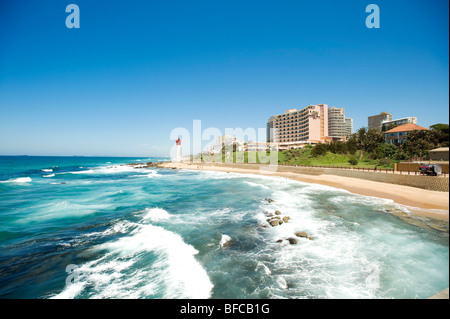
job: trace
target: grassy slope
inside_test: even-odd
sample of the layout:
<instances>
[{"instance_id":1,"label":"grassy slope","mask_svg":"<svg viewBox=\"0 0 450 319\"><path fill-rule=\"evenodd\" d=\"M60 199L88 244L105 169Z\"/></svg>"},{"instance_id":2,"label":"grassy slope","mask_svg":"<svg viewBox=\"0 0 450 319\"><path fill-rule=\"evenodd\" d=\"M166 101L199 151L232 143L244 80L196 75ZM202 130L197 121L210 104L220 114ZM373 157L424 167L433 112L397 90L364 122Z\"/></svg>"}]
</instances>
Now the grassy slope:
<instances>
[{"instance_id":1,"label":"grassy slope","mask_svg":"<svg viewBox=\"0 0 450 319\"><path fill-rule=\"evenodd\" d=\"M300 165L323 166L358 167L373 168L377 165L377 161L369 159L367 155L365 154L362 160L356 165L351 165L348 161L352 156L348 154L343 155L341 154L335 154L328 151L326 155L314 157L311 154L311 149L304 149L297 153L299 156L295 157L289 156L289 153L285 151L278 152L278 163L284 165ZM203 158L205 162L225 162L225 156L216 155L214 158L209 156L204 156ZM244 163L248 163L249 152L244 152ZM236 162L236 153L233 153L233 162ZM256 163L260 163L257 155L256 157ZM355 155L359 158L359 152ZM392 168L391 164L388 168ZM380 168L386 168L384 167L379 167Z\"/></svg>"}]
</instances>

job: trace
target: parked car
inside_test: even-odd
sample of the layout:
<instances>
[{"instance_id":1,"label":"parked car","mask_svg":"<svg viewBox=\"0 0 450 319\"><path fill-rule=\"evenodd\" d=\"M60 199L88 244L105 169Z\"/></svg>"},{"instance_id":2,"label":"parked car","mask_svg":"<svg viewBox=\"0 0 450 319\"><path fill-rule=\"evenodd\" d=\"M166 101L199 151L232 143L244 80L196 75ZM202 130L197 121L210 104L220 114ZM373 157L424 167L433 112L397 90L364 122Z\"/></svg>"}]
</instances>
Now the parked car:
<instances>
[{"instance_id":1,"label":"parked car","mask_svg":"<svg viewBox=\"0 0 450 319\"><path fill-rule=\"evenodd\" d=\"M426 164L421 164L419 167L421 174L426 175L432 176L436 176L439 174L441 174L441 169L440 165Z\"/></svg>"}]
</instances>

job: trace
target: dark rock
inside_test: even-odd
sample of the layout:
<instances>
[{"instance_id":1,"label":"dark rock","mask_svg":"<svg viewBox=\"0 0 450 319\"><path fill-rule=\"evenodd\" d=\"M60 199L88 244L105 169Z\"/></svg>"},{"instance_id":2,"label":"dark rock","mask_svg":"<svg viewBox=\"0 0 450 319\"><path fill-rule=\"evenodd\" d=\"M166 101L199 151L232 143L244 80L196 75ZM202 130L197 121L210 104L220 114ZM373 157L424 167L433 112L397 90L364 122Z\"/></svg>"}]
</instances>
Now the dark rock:
<instances>
[{"instance_id":1,"label":"dark rock","mask_svg":"<svg viewBox=\"0 0 450 319\"><path fill-rule=\"evenodd\" d=\"M281 212L278 210L276 210L275 213L275 215L281 215Z\"/></svg>"},{"instance_id":2,"label":"dark rock","mask_svg":"<svg viewBox=\"0 0 450 319\"><path fill-rule=\"evenodd\" d=\"M288 238L289 243L294 245L297 244L297 240L294 238Z\"/></svg>"},{"instance_id":3,"label":"dark rock","mask_svg":"<svg viewBox=\"0 0 450 319\"><path fill-rule=\"evenodd\" d=\"M286 223L288 222L289 219L290 221L290 217L288 216L286 216L281 219Z\"/></svg>"},{"instance_id":4,"label":"dark rock","mask_svg":"<svg viewBox=\"0 0 450 319\"><path fill-rule=\"evenodd\" d=\"M272 227L277 226L279 225L279 221L278 219L274 219L269 222Z\"/></svg>"}]
</instances>

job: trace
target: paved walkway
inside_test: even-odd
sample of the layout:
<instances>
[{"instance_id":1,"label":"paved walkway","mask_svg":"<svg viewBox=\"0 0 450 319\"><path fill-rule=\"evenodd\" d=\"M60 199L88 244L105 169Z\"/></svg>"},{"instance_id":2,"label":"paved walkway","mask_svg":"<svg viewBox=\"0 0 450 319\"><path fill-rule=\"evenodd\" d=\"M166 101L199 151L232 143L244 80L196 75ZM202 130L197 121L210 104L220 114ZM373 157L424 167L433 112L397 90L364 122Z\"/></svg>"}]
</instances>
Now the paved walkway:
<instances>
[{"instance_id":1,"label":"paved walkway","mask_svg":"<svg viewBox=\"0 0 450 319\"><path fill-rule=\"evenodd\" d=\"M429 298L427 299L449 299L449 288L446 289L440 292Z\"/></svg>"}]
</instances>

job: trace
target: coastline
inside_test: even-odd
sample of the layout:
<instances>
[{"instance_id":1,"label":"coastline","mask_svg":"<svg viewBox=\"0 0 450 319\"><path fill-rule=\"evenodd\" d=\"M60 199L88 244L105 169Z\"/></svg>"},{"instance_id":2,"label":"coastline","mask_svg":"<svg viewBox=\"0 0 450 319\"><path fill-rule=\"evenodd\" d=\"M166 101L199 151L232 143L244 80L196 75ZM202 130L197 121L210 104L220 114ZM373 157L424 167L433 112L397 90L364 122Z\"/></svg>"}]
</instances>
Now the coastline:
<instances>
[{"instance_id":1,"label":"coastline","mask_svg":"<svg viewBox=\"0 0 450 319\"><path fill-rule=\"evenodd\" d=\"M449 223L449 193L421 189L413 187L372 181L349 177L325 174L317 175L311 175L301 174L294 172L282 172L260 169L244 168L237 165L229 164L224 165L220 164L212 164L204 165L200 163L179 163L166 162L157 164L157 168L201 170L224 172L230 172L244 174L251 174L283 177L302 182L323 185L346 190L352 193L362 195L375 197L393 200L396 203L412 208L411 214L417 216L431 218Z\"/></svg>"}]
</instances>

